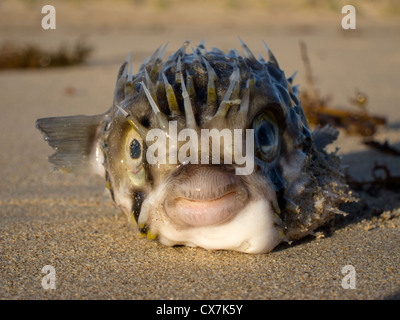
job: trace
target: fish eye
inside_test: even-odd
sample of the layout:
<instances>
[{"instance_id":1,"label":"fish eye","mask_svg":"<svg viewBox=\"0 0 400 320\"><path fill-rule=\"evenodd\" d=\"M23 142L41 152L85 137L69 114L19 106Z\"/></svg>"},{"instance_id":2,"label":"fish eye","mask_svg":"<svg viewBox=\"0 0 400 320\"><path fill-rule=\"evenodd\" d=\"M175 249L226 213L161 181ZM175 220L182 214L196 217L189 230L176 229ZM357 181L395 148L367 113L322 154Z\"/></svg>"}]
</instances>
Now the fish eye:
<instances>
[{"instance_id":1,"label":"fish eye","mask_svg":"<svg viewBox=\"0 0 400 320\"><path fill-rule=\"evenodd\" d=\"M133 159L138 159L141 155L141 145L137 139L133 139L130 144L130 157Z\"/></svg>"},{"instance_id":2,"label":"fish eye","mask_svg":"<svg viewBox=\"0 0 400 320\"><path fill-rule=\"evenodd\" d=\"M121 162L125 169L131 183L135 187L142 187L146 182L146 172L144 164L143 154L145 154L143 147L143 140L139 134L139 133L132 129L126 132L125 141L123 149L124 154L123 158Z\"/></svg>"},{"instance_id":3,"label":"fish eye","mask_svg":"<svg viewBox=\"0 0 400 320\"><path fill-rule=\"evenodd\" d=\"M124 147L125 156L124 156L126 163L128 167L133 169L142 165L143 147L143 140L138 133L134 130L130 130L126 135Z\"/></svg>"},{"instance_id":4,"label":"fish eye","mask_svg":"<svg viewBox=\"0 0 400 320\"><path fill-rule=\"evenodd\" d=\"M258 154L260 158L268 162L272 162L276 157L278 153L279 149L279 131L276 120L275 116L270 112L265 112L256 117L253 122L253 126L255 138Z\"/></svg>"}]
</instances>

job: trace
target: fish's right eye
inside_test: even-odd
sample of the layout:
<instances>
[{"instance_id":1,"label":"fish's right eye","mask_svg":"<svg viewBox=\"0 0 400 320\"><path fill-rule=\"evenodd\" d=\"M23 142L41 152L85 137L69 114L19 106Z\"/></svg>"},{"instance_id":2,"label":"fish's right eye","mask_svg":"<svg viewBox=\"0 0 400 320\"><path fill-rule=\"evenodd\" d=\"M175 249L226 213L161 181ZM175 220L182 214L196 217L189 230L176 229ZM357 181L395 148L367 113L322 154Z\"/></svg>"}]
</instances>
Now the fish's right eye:
<instances>
[{"instance_id":1,"label":"fish's right eye","mask_svg":"<svg viewBox=\"0 0 400 320\"><path fill-rule=\"evenodd\" d=\"M139 134L134 130L130 130L127 134L125 140L124 149L126 166L134 171L142 165L143 159L142 160L143 154L143 140Z\"/></svg>"},{"instance_id":2,"label":"fish's right eye","mask_svg":"<svg viewBox=\"0 0 400 320\"><path fill-rule=\"evenodd\" d=\"M141 144L140 143L137 139L133 139L130 144L130 155L132 159L136 159L140 158L142 150Z\"/></svg>"},{"instance_id":3,"label":"fish's right eye","mask_svg":"<svg viewBox=\"0 0 400 320\"><path fill-rule=\"evenodd\" d=\"M124 155L122 160L121 158L121 164L124 166L127 173L130 181L134 187L142 187L146 182L146 175L143 156L145 154L143 146L143 140L139 134L135 130L131 130L126 133L124 148Z\"/></svg>"}]
</instances>

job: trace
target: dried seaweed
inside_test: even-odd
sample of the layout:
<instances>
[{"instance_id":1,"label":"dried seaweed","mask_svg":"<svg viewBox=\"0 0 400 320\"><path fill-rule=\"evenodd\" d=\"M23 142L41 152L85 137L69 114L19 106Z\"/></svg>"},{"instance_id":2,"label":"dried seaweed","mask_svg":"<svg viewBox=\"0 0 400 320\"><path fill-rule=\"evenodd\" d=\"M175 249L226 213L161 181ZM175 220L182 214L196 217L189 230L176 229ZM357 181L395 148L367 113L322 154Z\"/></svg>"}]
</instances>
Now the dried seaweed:
<instances>
[{"instance_id":1,"label":"dried seaweed","mask_svg":"<svg viewBox=\"0 0 400 320\"><path fill-rule=\"evenodd\" d=\"M51 51L41 48L37 45L30 44L22 45L18 45L12 42L4 42L0 49L0 70L5 69L37 68L60 67L78 65L84 63L88 58L92 52L93 49L82 41L77 41L73 47L69 48L63 44L57 51Z\"/></svg>"},{"instance_id":2,"label":"dried seaweed","mask_svg":"<svg viewBox=\"0 0 400 320\"><path fill-rule=\"evenodd\" d=\"M308 57L306 44L300 41L301 55L305 69L307 89L300 92L300 99L307 118L310 123L314 125L320 124L322 125L329 124L335 127L339 127L344 129L350 134L358 134L365 137L370 137L376 132L378 125L386 125L386 118L372 115L367 112L366 107L368 99L366 95L358 90L355 93L355 97L351 98L350 102L358 107L359 110L351 111L333 107L329 105L330 97L321 97L315 85L310 62Z\"/></svg>"},{"instance_id":3,"label":"dried seaweed","mask_svg":"<svg viewBox=\"0 0 400 320\"><path fill-rule=\"evenodd\" d=\"M315 85L314 79L312 75L311 65L307 53L307 48L304 42L300 42L301 55L305 68L307 90L301 92L300 98L308 121L315 126L318 124L324 125L329 124L335 127L343 128L348 134L357 134L363 137L363 143L368 146L384 153L396 156L400 156L400 151L389 145L388 140L383 143L373 140L373 136L377 130L378 126L387 124L385 118L369 114L366 108L368 100L366 95L356 88L355 96L350 99L351 104L357 106L358 110L352 111L336 108L330 106L330 97L321 97ZM366 192L373 196L377 196L381 190L400 191L400 176L392 176L389 169L386 165L378 165L376 162L372 170L372 180L364 181L359 181L346 174L346 181L352 189ZM379 176L377 172L382 172L385 174Z\"/></svg>"},{"instance_id":4,"label":"dried seaweed","mask_svg":"<svg viewBox=\"0 0 400 320\"><path fill-rule=\"evenodd\" d=\"M390 146L387 140L383 143L381 143L375 140L370 139L366 139L362 142L366 145L376 149L382 152L387 154L396 156L400 156L400 150L395 149L394 147Z\"/></svg>"}]
</instances>

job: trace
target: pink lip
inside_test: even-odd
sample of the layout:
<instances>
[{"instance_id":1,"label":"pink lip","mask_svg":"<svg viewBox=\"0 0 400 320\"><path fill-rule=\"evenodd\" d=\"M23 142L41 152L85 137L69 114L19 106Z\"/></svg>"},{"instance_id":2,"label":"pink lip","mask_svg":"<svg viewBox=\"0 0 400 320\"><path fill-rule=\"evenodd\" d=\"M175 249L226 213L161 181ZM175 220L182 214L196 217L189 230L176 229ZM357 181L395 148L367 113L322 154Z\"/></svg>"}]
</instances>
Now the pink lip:
<instances>
[{"instance_id":1,"label":"pink lip","mask_svg":"<svg viewBox=\"0 0 400 320\"><path fill-rule=\"evenodd\" d=\"M231 191L217 198L209 200L196 200L179 197L173 200L173 206L166 205L166 211L169 217L173 219L173 221L182 223L189 226L197 227L220 224L226 222L234 216L242 209L242 205L238 205L237 196L237 191Z\"/></svg>"},{"instance_id":2,"label":"pink lip","mask_svg":"<svg viewBox=\"0 0 400 320\"><path fill-rule=\"evenodd\" d=\"M220 169L208 166L187 166L173 182L169 186L166 198L164 202L164 207L166 215L171 223L181 227L200 227L221 224L229 221L243 209L247 205L248 199L248 194L247 190L240 179L231 173Z\"/></svg>"}]
</instances>

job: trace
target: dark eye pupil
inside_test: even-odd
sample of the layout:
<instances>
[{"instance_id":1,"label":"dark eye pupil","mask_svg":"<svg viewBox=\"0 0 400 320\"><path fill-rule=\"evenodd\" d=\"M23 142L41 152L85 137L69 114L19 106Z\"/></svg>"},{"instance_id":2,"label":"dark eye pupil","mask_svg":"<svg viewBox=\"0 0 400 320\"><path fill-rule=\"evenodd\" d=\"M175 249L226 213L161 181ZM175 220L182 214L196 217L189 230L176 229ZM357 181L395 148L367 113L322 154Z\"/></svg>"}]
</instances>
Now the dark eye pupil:
<instances>
[{"instance_id":1,"label":"dark eye pupil","mask_svg":"<svg viewBox=\"0 0 400 320\"><path fill-rule=\"evenodd\" d=\"M273 144L275 138L274 129L272 128L272 124L268 123L264 123L259 129L257 133L257 137L258 141L261 146L269 146Z\"/></svg>"},{"instance_id":2,"label":"dark eye pupil","mask_svg":"<svg viewBox=\"0 0 400 320\"><path fill-rule=\"evenodd\" d=\"M141 155L141 146L137 139L133 139L130 145L130 155L132 159L136 159L140 157Z\"/></svg>"}]
</instances>

